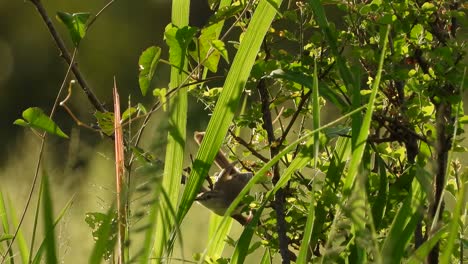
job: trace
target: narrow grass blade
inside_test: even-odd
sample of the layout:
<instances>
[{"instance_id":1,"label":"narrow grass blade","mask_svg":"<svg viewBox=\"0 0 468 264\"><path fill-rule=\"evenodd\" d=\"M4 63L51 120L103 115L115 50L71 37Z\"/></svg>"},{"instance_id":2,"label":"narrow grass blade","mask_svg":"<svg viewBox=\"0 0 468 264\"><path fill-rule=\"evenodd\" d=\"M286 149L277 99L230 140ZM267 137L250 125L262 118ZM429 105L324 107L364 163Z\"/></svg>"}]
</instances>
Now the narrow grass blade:
<instances>
[{"instance_id":1,"label":"narrow grass blade","mask_svg":"<svg viewBox=\"0 0 468 264\"><path fill-rule=\"evenodd\" d=\"M264 208L265 204L262 204L260 208L258 209L253 218L245 227L237 243L234 251L231 258L231 263L238 264L236 263L243 264L248 253L249 246L256 228L260 219L260 216Z\"/></svg>"},{"instance_id":2,"label":"narrow grass blade","mask_svg":"<svg viewBox=\"0 0 468 264\"><path fill-rule=\"evenodd\" d=\"M408 260L407 264L417 264L424 263L426 258L432 249L446 233L448 228L445 226L439 230L428 239L420 246L418 248L412 255Z\"/></svg>"},{"instance_id":3,"label":"narrow grass blade","mask_svg":"<svg viewBox=\"0 0 468 264\"><path fill-rule=\"evenodd\" d=\"M309 244L311 239L315 217L315 203L314 194L315 196L314 187L314 181L312 181L312 184L310 196L309 212L307 217L306 226L304 232L303 239L300 246L299 253L297 261L299 263L307 263L307 256L309 248ZM312 98L313 120L313 128L320 128L320 119L319 86L317 67L317 62L314 58L314 70L313 87ZM319 132L314 135L313 141L314 143L313 148L314 168L316 168L318 159L319 149Z\"/></svg>"},{"instance_id":4,"label":"narrow grass blade","mask_svg":"<svg viewBox=\"0 0 468 264\"><path fill-rule=\"evenodd\" d=\"M382 49L380 58L379 65L375 79L372 86L372 90L371 94L361 128L358 135L356 145L353 146L354 148L347 176L344 182L343 190L344 198L349 195L352 187L357 175L358 171L359 165L363 156L366 144L367 139L369 134L370 124L372 119L372 115L374 111L375 100L380 83L383 68L383 64L386 52L386 48L388 40L388 34L391 26L387 26L386 32L380 46Z\"/></svg>"},{"instance_id":5,"label":"narrow grass blade","mask_svg":"<svg viewBox=\"0 0 468 264\"><path fill-rule=\"evenodd\" d=\"M210 219L208 237L208 239L214 241L207 249L207 255L215 258L220 257L223 251L226 244L226 238L229 233L231 229L232 223L233 222L232 218L228 218L228 220L221 225L222 217L212 213ZM216 231L219 226L219 232Z\"/></svg>"},{"instance_id":6,"label":"narrow grass blade","mask_svg":"<svg viewBox=\"0 0 468 264\"><path fill-rule=\"evenodd\" d=\"M346 87L350 91L354 90L352 86L356 83L355 82L353 76L346 63L344 59L339 52L336 44L337 40L332 32L327 19L325 13L324 9L320 1L313 0L309 0L309 3L312 9L315 16L315 20L323 32L325 38L332 53L335 57L337 62L338 69Z\"/></svg>"},{"instance_id":7,"label":"narrow grass blade","mask_svg":"<svg viewBox=\"0 0 468 264\"><path fill-rule=\"evenodd\" d=\"M210 219L209 228L208 239L214 242L207 248L207 255L211 257L219 257L221 256L226 244L226 238L230 231L232 226L232 218L229 219L221 225L222 217L219 216L212 213ZM224 20L217 23L210 26L210 27L214 27L215 34L215 38L218 39L222 29L224 25ZM230 0L221 0L218 9L221 9L230 5L232 1ZM206 67L203 74L203 78L205 78L208 71L208 67ZM217 226L221 226L219 232L216 232ZM242 108L241 112L244 110Z\"/></svg>"},{"instance_id":8,"label":"narrow grass blade","mask_svg":"<svg viewBox=\"0 0 468 264\"><path fill-rule=\"evenodd\" d=\"M303 239L301 243L301 244L297 261L297 263L307 263L307 257L309 249L309 244L312 236L313 226L315 219L315 210L314 187L313 189L314 185L312 182L312 190L307 219L306 225L304 230Z\"/></svg>"},{"instance_id":9,"label":"narrow grass blade","mask_svg":"<svg viewBox=\"0 0 468 264\"><path fill-rule=\"evenodd\" d=\"M76 196L73 196L67 203L64 208L63 208L54 222L53 227L55 228L60 221L71 206L73 204L74 198ZM46 240L45 237L41 244L33 259L32 263L40 263L45 249L46 249Z\"/></svg>"},{"instance_id":10,"label":"narrow grass blade","mask_svg":"<svg viewBox=\"0 0 468 264\"><path fill-rule=\"evenodd\" d=\"M261 264L270 264L272 263L271 252L270 254L270 249L266 248L265 251L265 252L260 263Z\"/></svg>"},{"instance_id":11,"label":"narrow grass blade","mask_svg":"<svg viewBox=\"0 0 468 264\"><path fill-rule=\"evenodd\" d=\"M3 194L0 190L0 218L2 223L3 231L2 235L2 239L1 241L5 240L8 243L13 236L14 235L8 235L9 233L9 223L7 215L6 207L4 201ZM12 248L10 247L9 251L8 249L8 254L10 258L10 263L14 263L13 257L14 257ZM3 247L2 250L3 252Z\"/></svg>"},{"instance_id":12,"label":"narrow grass blade","mask_svg":"<svg viewBox=\"0 0 468 264\"><path fill-rule=\"evenodd\" d=\"M17 235L17 239L15 240L19 249L21 257L24 263L28 262L30 257L30 254L28 246L24 236L23 233L22 229L19 229ZM9 214L11 217L11 221L14 227L17 228L19 223L19 222L16 215L16 211L12 204L10 199L8 199L8 206L10 210Z\"/></svg>"},{"instance_id":13,"label":"narrow grass blade","mask_svg":"<svg viewBox=\"0 0 468 264\"><path fill-rule=\"evenodd\" d=\"M179 197L180 184L182 175L186 135L187 111L188 107L187 88L180 88L176 95L170 99L169 104L170 108L168 117L169 127L165 159L165 164L162 185L164 192L168 194L169 198L167 202L161 204L160 210L164 211L170 207L175 208ZM172 248L171 243L167 246L168 240L167 238L173 228L174 224L178 225L178 222L171 218L166 221L161 217L161 214L157 214L154 244L153 256L156 262L163 257L164 250L168 248L167 257L171 254ZM171 23L180 28L189 24L190 0L174 0L172 3L172 14ZM175 67L171 67L170 88L176 88L182 85L187 76L184 72L187 68L187 60L182 66L184 71Z\"/></svg>"},{"instance_id":14,"label":"narrow grass blade","mask_svg":"<svg viewBox=\"0 0 468 264\"><path fill-rule=\"evenodd\" d=\"M466 183L467 185L468 175L463 173L460 180L458 184L459 187L457 195L457 201L455 206L455 210L452 212L452 218L449 224L449 234L447 239L446 244L442 252L440 263L450 263L450 259L455 245L460 226L462 222L460 217L464 208L466 211L465 191ZM452 137L452 146L456 146L456 140L458 125L459 115L462 105L462 101L460 101L457 106L455 122L454 123L454 129ZM444 191L445 188L450 169L450 166L447 165L445 176L446 181L444 185ZM451 164L452 159L453 149L451 149L449 153L447 164ZM464 81L466 73L466 67L461 83L460 87L464 87ZM462 98L462 89L460 89L460 98ZM463 243L460 240L459 243Z\"/></svg>"},{"instance_id":15,"label":"narrow grass blade","mask_svg":"<svg viewBox=\"0 0 468 264\"><path fill-rule=\"evenodd\" d=\"M46 263L53 264L58 262L56 248L55 234L53 216L53 207L51 195L50 190L50 186L48 180L48 176L44 175L42 180L43 190L43 214L44 228L46 251Z\"/></svg>"},{"instance_id":16,"label":"narrow grass blade","mask_svg":"<svg viewBox=\"0 0 468 264\"><path fill-rule=\"evenodd\" d=\"M421 209L420 207L424 200L424 194L418 181L414 178L412 185L411 192L404 201L397 213L382 246L381 254L385 263L399 263L404 254L404 250L409 241L418 222L422 218L419 212Z\"/></svg>"}]
</instances>

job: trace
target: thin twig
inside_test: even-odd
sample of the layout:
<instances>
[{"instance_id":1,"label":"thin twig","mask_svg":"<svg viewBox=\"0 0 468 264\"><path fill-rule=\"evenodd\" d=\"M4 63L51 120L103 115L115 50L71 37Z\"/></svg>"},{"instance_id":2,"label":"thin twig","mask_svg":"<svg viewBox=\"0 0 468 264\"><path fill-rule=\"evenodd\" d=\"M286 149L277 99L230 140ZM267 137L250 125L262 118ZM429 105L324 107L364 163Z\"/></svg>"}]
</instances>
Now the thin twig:
<instances>
[{"instance_id":1,"label":"thin twig","mask_svg":"<svg viewBox=\"0 0 468 264\"><path fill-rule=\"evenodd\" d=\"M88 32L91 27L97 19L105 10L106 9L112 5L115 1L116 0L112 0L110 1L99 11L98 12L90 21L87 25L87 27L86 31Z\"/></svg>"},{"instance_id":2,"label":"thin twig","mask_svg":"<svg viewBox=\"0 0 468 264\"><path fill-rule=\"evenodd\" d=\"M67 48L66 47L63 40L57 31L40 0L30 0L36 8L41 16L61 53L60 56L71 66L71 70L75 76L78 82L91 103L96 109L102 112L106 112L107 111L89 86L84 77L79 69L76 64L72 63L72 60Z\"/></svg>"},{"instance_id":3,"label":"thin twig","mask_svg":"<svg viewBox=\"0 0 468 264\"><path fill-rule=\"evenodd\" d=\"M29 207L35 188L37 180L39 177L39 171L41 163L43 153L44 153L45 142L47 134L45 131L41 136L41 144L36 165L35 172L27 199L26 204L21 215L20 220L14 234L9 243L0 263L3 264L5 261L7 255L11 248L13 244L24 221L26 213ZM70 76L71 67L69 66L66 73L60 88L53 105L49 118L52 119L56 111L57 107L59 103L59 99L62 92L66 85L69 74ZM74 61L77 50L75 49L71 58L71 66ZM31 263L31 257L28 262Z\"/></svg>"}]
</instances>

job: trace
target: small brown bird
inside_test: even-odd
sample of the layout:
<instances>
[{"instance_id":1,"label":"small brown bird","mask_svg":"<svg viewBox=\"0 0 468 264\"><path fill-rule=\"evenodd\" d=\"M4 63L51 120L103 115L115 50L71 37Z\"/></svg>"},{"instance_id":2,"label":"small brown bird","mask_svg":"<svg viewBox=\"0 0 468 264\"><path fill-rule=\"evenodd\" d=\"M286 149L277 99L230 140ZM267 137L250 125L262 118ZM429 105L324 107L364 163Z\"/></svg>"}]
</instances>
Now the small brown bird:
<instances>
[{"instance_id":1,"label":"small brown bird","mask_svg":"<svg viewBox=\"0 0 468 264\"><path fill-rule=\"evenodd\" d=\"M220 149L214 161L221 170L217 177L213 187L211 190L203 189L198 195L195 200L215 213L222 216L247 183L253 176L251 172L242 172L234 166L238 162L229 162L224 153ZM241 213L245 205L239 205L231 215L235 219L241 224L244 225L250 221L252 216L251 213L247 218ZM195 132L195 140L200 145L205 132Z\"/></svg>"}]
</instances>

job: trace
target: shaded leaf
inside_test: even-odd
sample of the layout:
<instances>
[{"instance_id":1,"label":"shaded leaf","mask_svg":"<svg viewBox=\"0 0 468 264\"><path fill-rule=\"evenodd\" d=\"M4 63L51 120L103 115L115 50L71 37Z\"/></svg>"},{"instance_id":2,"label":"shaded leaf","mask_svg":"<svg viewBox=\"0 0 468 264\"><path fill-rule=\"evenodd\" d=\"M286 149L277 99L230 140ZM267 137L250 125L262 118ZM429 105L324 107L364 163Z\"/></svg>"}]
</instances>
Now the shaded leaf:
<instances>
[{"instance_id":1,"label":"shaded leaf","mask_svg":"<svg viewBox=\"0 0 468 264\"><path fill-rule=\"evenodd\" d=\"M104 259L109 260L112 255L114 246L117 240L117 227L116 214L112 208L110 208L107 214L96 212L86 213L85 221L92 230L93 239L96 241L89 263L101 263L101 257L104 257Z\"/></svg>"},{"instance_id":2,"label":"shaded leaf","mask_svg":"<svg viewBox=\"0 0 468 264\"><path fill-rule=\"evenodd\" d=\"M101 131L105 134L109 136L113 134L114 132L114 113L110 112L105 112L105 113L97 111L94 114L95 118L96 117L98 124L101 129Z\"/></svg>"},{"instance_id":3,"label":"shaded leaf","mask_svg":"<svg viewBox=\"0 0 468 264\"><path fill-rule=\"evenodd\" d=\"M81 40L85 35L86 31L86 22L89 18L90 14L86 12L84 13L75 13L71 14L66 12L57 12L57 19L64 24L67 28L74 44L78 46Z\"/></svg>"}]
</instances>

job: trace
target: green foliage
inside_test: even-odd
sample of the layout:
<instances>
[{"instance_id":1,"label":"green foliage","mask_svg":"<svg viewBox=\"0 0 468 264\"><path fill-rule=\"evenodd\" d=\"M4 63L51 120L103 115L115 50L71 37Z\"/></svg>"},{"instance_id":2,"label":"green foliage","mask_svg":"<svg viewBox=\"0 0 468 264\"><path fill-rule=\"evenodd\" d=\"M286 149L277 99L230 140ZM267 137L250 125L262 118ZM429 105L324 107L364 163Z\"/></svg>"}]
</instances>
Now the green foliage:
<instances>
[{"instance_id":1,"label":"green foliage","mask_svg":"<svg viewBox=\"0 0 468 264\"><path fill-rule=\"evenodd\" d=\"M46 115L44 113L40 108L35 107L31 107L25 110L24 110L22 115L24 119L18 119L14 121L14 124L32 128L39 129L54 135L64 138L69 138L60 128L57 124Z\"/></svg>"},{"instance_id":2,"label":"green foliage","mask_svg":"<svg viewBox=\"0 0 468 264\"><path fill-rule=\"evenodd\" d=\"M113 250L117 240L117 229L116 213L113 208L110 208L107 214L97 212L87 213L85 220L91 229L93 238L96 242L91 255L90 254L89 263L101 263L102 259L109 260L113 254Z\"/></svg>"},{"instance_id":3,"label":"green foliage","mask_svg":"<svg viewBox=\"0 0 468 264\"><path fill-rule=\"evenodd\" d=\"M57 12L57 19L61 22L66 26L68 31L75 46L78 46L80 42L84 37L87 29L86 23L90 16L90 13L84 12L71 14L66 12Z\"/></svg>"},{"instance_id":4,"label":"green foliage","mask_svg":"<svg viewBox=\"0 0 468 264\"><path fill-rule=\"evenodd\" d=\"M146 95L148 88L149 90L150 83L152 79L154 74L161 55L161 47L153 46L148 48L140 55L139 62L139 68L140 72L139 77L139 83L141 92L143 96Z\"/></svg>"},{"instance_id":5,"label":"green foliage","mask_svg":"<svg viewBox=\"0 0 468 264\"><path fill-rule=\"evenodd\" d=\"M452 151L466 151L462 141L467 117L464 113L462 94L466 87L465 43L459 37L458 26L464 24L466 7L455 1L420 3L416 1L309 1L292 4L276 0L244 1L208 1L215 12L204 27L196 28L188 24L189 1L173 1L173 17L164 34L168 49L168 60L161 59L164 50L155 46L147 48L139 58L139 82L141 93L146 96L159 62L170 64L171 69L170 84L152 89L154 103L151 109L139 102L125 111L121 119L135 125L124 127L126 134L133 135L138 126L137 137L127 137L127 168L131 173L138 166L151 169L157 163L153 151L139 146L140 137L152 113L162 108L166 112L167 144L163 176L148 192L153 192L152 199L142 210L149 211L140 263L171 258L175 240L184 236L179 229L208 175L215 156L224 144L231 148L230 159L238 161L239 170L252 172L253 176L227 210L224 217L215 217L211 223L208 243L204 252L193 256L200 263L245 263L251 254L260 252L263 256L261 263L272 263L274 257L305 263L364 263L423 262L440 263L462 262L468 247L462 237L466 236L466 165L452 158ZM193 117L188 107L188 95L202 103L211 115L204 138L194 160L182 195L180 189L187 136L187 121ZM96 242L89 262L97 263L112 256L116 240L116 229L119 224L131 229L132 221L120 223L111 207L107 214L91 213L86 218ZM15 123L67 137L39 108L30 108ZM67 25L75 45L84 37L87 15L59 13L60 20ZM231 213L242 204L251 215L240 236L227 239L231 225ZM113 112L98 112L94 114L101 132L109 136L114 133ZM227 245L234 247L232 255L220 254ZM222 87L210 81L224 74ZM50 214L52 204L46 192L44 202ZM48 218L43 220L53 232L53 222ZM128 185L128 206L134 190ZM8 220L1 218L6 234ZM143 114L146 120L137 123ZM0 202L0 213L5 210Z\"/></svg>"},{"instance_id":6,"label":"green foliage","mask_svg":"<svg viewBox=\"0 0 468 264\"><path fill-rule=\"evenodd\" d=\"M166 27L165 36L166 42L169 47L169 60L171 64L175 67L179 69L181 73L184 67L187 53L189 49L189 45L193 43L193 38L197 32L197 28L188 26L185 26L181 28L174 27L173 25L169 25Z\"/></svg>"}]
</instances>

